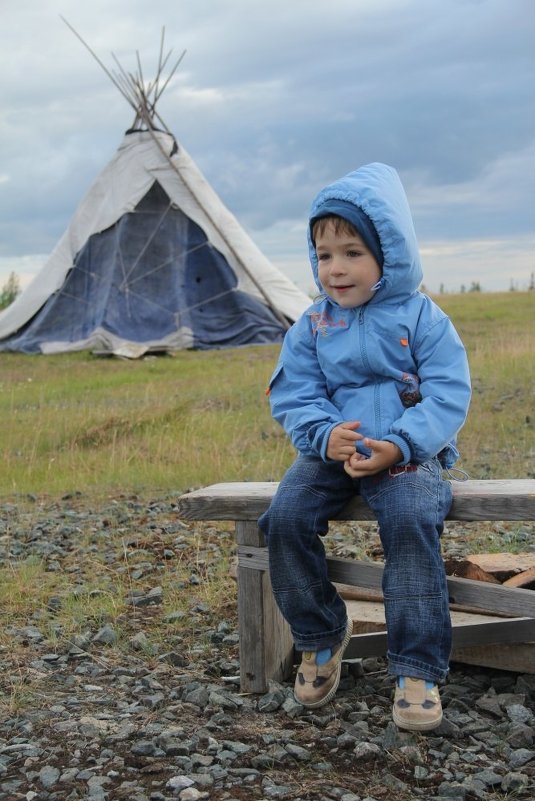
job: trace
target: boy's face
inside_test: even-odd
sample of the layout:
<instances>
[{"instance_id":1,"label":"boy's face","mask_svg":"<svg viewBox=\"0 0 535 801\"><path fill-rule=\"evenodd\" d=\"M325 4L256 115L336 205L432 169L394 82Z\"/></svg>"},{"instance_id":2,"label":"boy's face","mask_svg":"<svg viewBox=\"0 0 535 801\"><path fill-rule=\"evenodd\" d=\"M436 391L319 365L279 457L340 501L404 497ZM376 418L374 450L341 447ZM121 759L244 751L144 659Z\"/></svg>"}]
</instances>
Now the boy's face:
<instances>
[{"instance_id":1,"label":"boy's face","mask_svg":"<svg viewBox=\"0 0 535 801\"><path fill-rule=\"evenodd\" d=\"M318 278L325 292L339 305L345 308L357 307L369 301L374 294L372 287L381 279L382 271L374 257L358 234L341 231L336 232L333 221L329 220L315 238L315 244L318 261Z\"/></svg>"}]
</instances>

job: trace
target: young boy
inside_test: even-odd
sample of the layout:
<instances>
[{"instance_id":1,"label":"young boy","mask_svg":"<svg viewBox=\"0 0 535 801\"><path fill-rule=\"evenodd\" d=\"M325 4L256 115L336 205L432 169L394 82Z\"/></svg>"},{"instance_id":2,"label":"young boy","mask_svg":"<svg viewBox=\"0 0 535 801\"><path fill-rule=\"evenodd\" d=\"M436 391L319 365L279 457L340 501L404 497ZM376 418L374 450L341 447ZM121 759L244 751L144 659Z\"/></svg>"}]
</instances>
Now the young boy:
<instances>
[{"instance_id":1,"label":"young boy","mask_svg":"<svg viewBox=\"0 0 535 801\"><path fill-rule=\"evenodd\" d=\"M270 385L271 412L286 430L299 455L284 477L268 511L258 520L269 549L271 583L278 606L290 625L296 649L303 653L294 688L297 701L313 709L329 702L338 688L343 653L351 635L345 604L328 578L322 535L327 534L328 524L356 493L365 499L377 517L385 560L383 588L388 637L388 670L396 678L393 717L400 729L431 730L441 723L442 712L437 685L446 679L451 643L451 627L445 571L439 541L452 498L451 485L442 475L458 458L455 439L465 420L470 400L470 378L465 350L449 318L426 296L418 291L422 278L418 247L408 202L395 169L376 162L352 172L321 191L312 205L308 233L310 263L321 295L287 333Z\"/></svg>"}]
</instances>

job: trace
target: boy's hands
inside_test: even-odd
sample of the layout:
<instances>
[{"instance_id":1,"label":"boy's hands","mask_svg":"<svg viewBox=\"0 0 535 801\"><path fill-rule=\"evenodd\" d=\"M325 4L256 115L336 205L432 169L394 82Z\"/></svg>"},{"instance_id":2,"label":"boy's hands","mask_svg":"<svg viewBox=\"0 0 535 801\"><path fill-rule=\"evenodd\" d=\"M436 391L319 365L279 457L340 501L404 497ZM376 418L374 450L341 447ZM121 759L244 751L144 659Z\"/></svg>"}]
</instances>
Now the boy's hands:
<instances>
[{"instance_id":1,"label":"boy's hands","mask_svg":"<svg viewBox=\"0 0 535 801\"><path fill-rule=\"evenodd\" d=\"M360 421L349 421L340 424L331 430L326 454L328 458L340 461L347 461L351 456L355 454L355 442L363 437L354 430L360 426Z\"/></svg>"},{"instance_id":2,"label":"boy's hands","mask_svg":"<svg viewBox=\"0 0 535 801\"><path fill-rule=\"evenodd\" d=\"M372 451L371 457L366 457L359 453L355 452L345 460L344 467L345 471L353 478L361 478L372 475L387 469L397 463L402 459L402 453L398 446L388 441L363 438L363 444Z\"/></svg>"},{"instance_id":3,"label":"boy's hands","mask_svg":"<svg viewBox=\"0 0 535 801\"><path fill-rule=\"evenodd\" d=\"M402 458L402 453L398 446L388 441L365 438L355 430L360 426L360 421L349 421L341 424L332 429L329 439L327 450L327 457L334 460L343 461L345 471L353 478L361 478L375 474L384 470L399 462ZM367 457L359 453L355 449L356 440L363 440L363 444L372 451L371 456Z\"/></svg>"}]
</instances>

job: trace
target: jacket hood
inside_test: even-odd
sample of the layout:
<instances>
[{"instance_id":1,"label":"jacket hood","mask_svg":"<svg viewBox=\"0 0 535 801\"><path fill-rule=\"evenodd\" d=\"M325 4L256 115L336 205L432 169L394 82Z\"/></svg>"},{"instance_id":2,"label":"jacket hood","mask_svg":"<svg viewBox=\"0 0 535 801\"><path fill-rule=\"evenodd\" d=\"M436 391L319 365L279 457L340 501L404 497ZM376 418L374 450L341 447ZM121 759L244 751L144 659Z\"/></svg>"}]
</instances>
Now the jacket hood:
<instances>
[{"instance_id":1,"label":"jacket hood","mask_svg":"<svg viewBox=\"0 0 535 801\"><path fill-rule=\"evenodd\" d=\"M329 201L337 200L352 204L362 210L371 220L378 234L384 258L383 274L378 291L372 300L378 299L401 300L417 290L423 278L418 246L411 213L406 195L396 170L388 165L380 163L371 163L360 168L335 181L319 192L312 204L308 222L322 215L322 207ZM318 277L318 263L309 225L308 232L309 255L315 281L319 289L324 292Z\"/></svg>"}]
</instances>

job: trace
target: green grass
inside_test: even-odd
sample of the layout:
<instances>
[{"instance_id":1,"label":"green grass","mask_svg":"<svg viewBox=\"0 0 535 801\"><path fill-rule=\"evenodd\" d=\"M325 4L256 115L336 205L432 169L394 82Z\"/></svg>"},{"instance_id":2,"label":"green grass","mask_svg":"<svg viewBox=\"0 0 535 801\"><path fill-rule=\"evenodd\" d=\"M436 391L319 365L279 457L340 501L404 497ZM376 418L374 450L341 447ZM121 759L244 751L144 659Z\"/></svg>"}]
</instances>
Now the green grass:
<instances>
[{"instance_id":1,"label":"green grass","mask_svg":"<svg viewBox=\"0 0 535 801\"><path fill-rule=\"evenodd\" d=\"M174 357L147 358L136 362L96 358L87 353L47 357L4 354L0 398L0 432L4 449L4 466L0 487L0 493L59 493L77 490L101 492L124 490L182 489L224 476L255 478L259 459L268 457L278 470L277 453L285 450L285 438L273 425L264 391L276 357L276 347L206 352L183 352Z\"/></svg>"},{"instance_id":2,"label":"green grass","mask_svg":"<svg viewBox=\"0 0 535 801\"><path fill-rule=\"evenodd\" d=\"M518 478L535 476L535 292L511 293L471 293L467 295L441 296L437 300L451 316L467 347L473 382L473 399L467 423L460 435L459 442L464 465L473 478Z\"/></svg>"},{"instance_id":3,"label":"green grass","mask_svg":"<svg viewBox=\"0 0 535 801\"><path fill-rule=\"evenodd\" d=\"M0 386L0 432L3 456L0 495L41 494L56 495L77 490L93 493L176 491L224 480L277 480L293 458L293 451L281 429L271 418L264 391L277 358L278 345L214 351L181 352L171 357L151 357L136 361L100 358L85 353L39 356L3 353ZM462 466L473 477L520 477L532 474L535 449L535 428L533 420L535 376L535 292L492 294L441 295L437 300L451 316L467 346L474 384L474 396L469 419L460 436Z\"/></svg>"}]
</instances>

